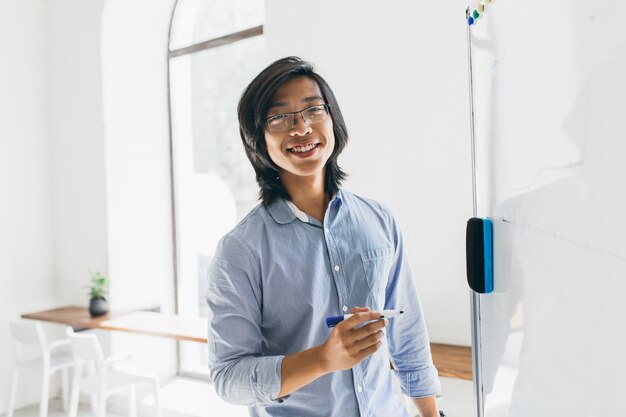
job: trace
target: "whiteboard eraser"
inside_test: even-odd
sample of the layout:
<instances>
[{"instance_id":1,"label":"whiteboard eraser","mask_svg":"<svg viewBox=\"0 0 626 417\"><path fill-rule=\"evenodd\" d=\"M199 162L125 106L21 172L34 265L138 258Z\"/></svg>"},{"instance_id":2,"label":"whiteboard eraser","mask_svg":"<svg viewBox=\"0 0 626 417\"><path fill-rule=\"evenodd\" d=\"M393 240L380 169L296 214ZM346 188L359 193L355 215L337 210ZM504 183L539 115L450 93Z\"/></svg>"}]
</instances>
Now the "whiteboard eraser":
<instances>
[{"instance_id":1,"label":"whiteboard eraser","mask_svg":"<svg viewBox=\"0 0 626 417\"><path fill-rule=\"evenodd\" d=\"M491 220L487 218L474 218L469 219L467 223L466 234L466 250L467 280L469 285L472 290L478 293L491 293L494 287L493 282L493 225Z\"/></svg>"}]
</instances>

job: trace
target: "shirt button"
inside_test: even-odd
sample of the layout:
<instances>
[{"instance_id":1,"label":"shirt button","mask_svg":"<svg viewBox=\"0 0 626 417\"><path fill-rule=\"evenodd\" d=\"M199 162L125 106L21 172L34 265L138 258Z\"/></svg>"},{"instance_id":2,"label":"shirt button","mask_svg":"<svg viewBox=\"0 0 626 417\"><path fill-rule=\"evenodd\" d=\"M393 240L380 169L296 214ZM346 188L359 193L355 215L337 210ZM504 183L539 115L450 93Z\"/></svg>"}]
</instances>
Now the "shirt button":
<instances>
[{"instance_id":1,"label":"shirt button","mask_svg":"<svg viewBox=\"0 0 626 417\"><path fill-rule=\"evenodd\" d=\"M327 227L324 229L327 234L330 232L328 228Z\"/></svg>"},{"instance_id":2,"label":"shirt button","mask_svg":"<svg viewBox=\"0 0 626 417\"><path fill-rule=\"evenodd\" d=\"M362 386L358 386L357 389L357 390L360 394L363 390Z\"/></svg>"},{"instance_id":3,"label":"shirt button","mask_svg":"<svg viewBox=\"0 0 626 417\"><path fill-rule=\"evenodd\" d=\"M343 312L347 312L348 311L348 307L344 305L342 308Z\"/></svg>"},{"instance_id":4,"label":"shirt button","mask_svg":"<svg viewBox=\"0 0 626 417\"><path fill-rule=\"evenodd\" d=\"M341 268L337 265L336 266L335 264L334 269L337 273L340 269Z\"/></svg>"}]
</instances>

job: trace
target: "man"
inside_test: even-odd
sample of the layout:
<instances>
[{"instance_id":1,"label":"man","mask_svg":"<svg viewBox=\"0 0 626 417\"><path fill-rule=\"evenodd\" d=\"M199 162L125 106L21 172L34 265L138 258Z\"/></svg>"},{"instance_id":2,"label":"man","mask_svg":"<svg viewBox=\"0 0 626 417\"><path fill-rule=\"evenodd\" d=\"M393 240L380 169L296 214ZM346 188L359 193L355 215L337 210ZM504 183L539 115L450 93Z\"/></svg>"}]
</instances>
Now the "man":
<instances>
[{"instance_id":1,"label":"man","mask_svg":"<svg viewBox=\"0 0 626 417\"><path fill-rule=\"evenodd\" d=\"M230 403L248 405L252 416L392 416L409 417L402 401L392 393L391 361L404 393L412 397L422 417L440 416L434 396L440 389L437 372L432 363L428 339L419 301L405 254L401 235L394 219L387 209L374 201L358 197L338 187L345 176L336 161L348 140L347 130L332 90L310 64L295 57L287 57L273 63L258 75L244 91L238 107L240 131L246 153L255 170L262 202L221 240L209 270L208 304L209 308L209 365L218 395ZM379 319L381 309L402 309L405 313L390 321ZM354 313L331 330L326 326L325 317Z\"/></svg>"}]
</instances>

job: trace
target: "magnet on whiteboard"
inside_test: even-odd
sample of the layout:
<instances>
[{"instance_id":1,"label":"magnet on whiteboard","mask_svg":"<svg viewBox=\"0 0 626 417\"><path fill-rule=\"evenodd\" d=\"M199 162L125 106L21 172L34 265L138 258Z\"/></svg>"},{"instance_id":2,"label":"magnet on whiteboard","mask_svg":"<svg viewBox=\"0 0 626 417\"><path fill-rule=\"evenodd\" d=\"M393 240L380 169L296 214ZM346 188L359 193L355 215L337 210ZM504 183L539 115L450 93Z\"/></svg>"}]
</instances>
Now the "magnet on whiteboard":
<instances>
[{"instance_id":1,"label":"magnet on whiteboard","mask_svg":"<svg viewBox=\"0 0 626 417\"><path fill-rule=\"evenodd\" d=\"M466 234L466 252L467 280L471 289L479 293L491 293L493 290L493 225L491 220L487 218L470 218L467 223Z\"/></svg>"}]
</instances>

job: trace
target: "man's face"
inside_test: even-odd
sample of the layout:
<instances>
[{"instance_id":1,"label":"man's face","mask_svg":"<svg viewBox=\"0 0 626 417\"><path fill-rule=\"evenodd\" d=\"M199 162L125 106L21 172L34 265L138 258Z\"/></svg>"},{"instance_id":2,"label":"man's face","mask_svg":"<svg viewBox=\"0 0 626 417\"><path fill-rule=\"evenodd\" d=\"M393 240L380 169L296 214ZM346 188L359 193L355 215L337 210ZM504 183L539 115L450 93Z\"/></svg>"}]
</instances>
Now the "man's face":
<instances>
[{"instance_id":1,"label":"man's face","mask_svg":"<svg viewBox=\"0 0 626 417\"><path fill-rule=\"evenodd\" d=\"M334 150L335 142L332 119L329 114L323 121L311 124L306 123L300 114L296 114L293 127L283 132L275 133L265 130L265 139L269 155L273 162L282 169L281 175L309 176L322 173L326 163ZM309 107L324 104L324 100L319 87L315 81L305 76L301 76L289 80L280 87L272 98L266 117L270 117L278 114L299 111Z\"/></svg>"}]
</instances>

